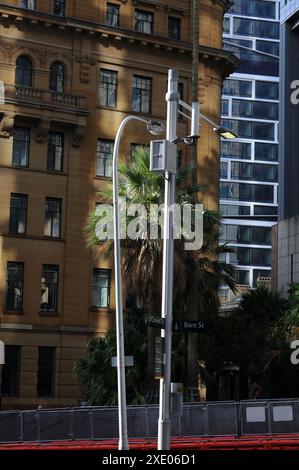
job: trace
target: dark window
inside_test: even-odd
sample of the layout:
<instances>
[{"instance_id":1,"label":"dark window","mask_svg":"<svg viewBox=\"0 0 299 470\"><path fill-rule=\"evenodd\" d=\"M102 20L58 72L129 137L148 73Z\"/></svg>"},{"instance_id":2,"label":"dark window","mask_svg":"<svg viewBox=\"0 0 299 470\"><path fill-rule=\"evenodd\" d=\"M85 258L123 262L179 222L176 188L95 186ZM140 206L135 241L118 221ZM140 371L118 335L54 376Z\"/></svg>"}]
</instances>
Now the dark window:
<instances>
[{"instance_id":1,"label":"dark window","mask_svg":"<svg viewBox=\"0 0 299 470\"><path fill-rule=\"evenodd\" d=\"M149 34L153 34L153 22L154 16L152 13L145 11L140 10L136 10L135 13L135 31Z\"/></svg>"},{"instance_id":2,"label":"dark window","mask_svg":"<svg viewBox=\"0 0 299 470\"><path fill-rule=\"evenodd\" d=\"M262 0L234 0L234 1L228 13L233 13L242 15L247 16L251 16L275 19L275 6L276 2L272 1L273 2Z\"/></svg>"},{"instance_id":3,"label":"dark window","mask_svg":"<svg viewBox=\"0 0 299 470\"><path fill-rule=\"evenodd\" d=\"M279 98L279 83L277 82L263 81L256 81L256 98L278 100Z\"/></svg>"},{"instance_id":4,"label":"dark window","mask_svg":"<svg viewBox=\"0 0 299 470\"><path fill-rule=\"evenodd\" d=\"M48 134L48 146L47 165L47 169L53 171L63 171L64 142L64 134L52 131Z\"/></svg>"},{"instance_id":5,"label":"dark window","mask_svg":"<svg viewBox=\"0 0 299 470\"><path fill-rule=\"evenodd\" d=\"M13 133L13 150L12 165L22 167L27 167L29 163L30 139L30 129L22 127L15 127Z\"/></svg>"},{"instance_id":6,"label":"dark window","mask_svg":"<svg viewBox=\"0 0 299 470\"><path fill-rule=\"evenodd\" d=\"M224 182L220 182L220 199L227 199L254 202L269 203L273 203L273 192L274 188L273 185L266 185L242 183Z\"/></svg>"},{"instance_id":7,"label":"dark window","mask_svg":"<svg viewBox=\"0 0 299 470\"><path fill-rule=\"evenodd\" d=\"M64 16L65 14L65 0L54 0L53 11L54 15L60 16Z\"/></svg>"},{"instance_id":8,"label":"dark window","mask_svg":"<svg viewBox=\"0 0 299 470\"><path fill-rule=\"evenodd\" d=\"M181 22L180 18L169 16L168 19L168 36L170 39L179 40L180 40L181 32Z\"/></svg>"},{"instance_id":9,"label":"dark window","mask_svg":"<svg viewBox=\"0 0 299 470\"><path fill-rule=\"evenodd\" d=\"M114 142L109 140L98 139L97 144L97 153L96 174L97 176L112 177L112 166L113 156Z\"/></svg>"},{"instance_id":10,"label":"dark window","mask_svg":"<svg viewBox=\"0 0 299 470\"><path fill-rule=\"evenodd\" d=\"M253 270L253 287L256 287L258 278L263 277L271 277L271 270L255 270L257 269Z\"/></svg>"},{"instance_id":11,"label":"dark window","mask_svg":"<svg viewBox=\"0 0 299 470\"><path fill-rule=\"evenodd\" d=\"M53 265L43 265L42 270L41 295L41 311L46 312L57 312L58 298L58 284L59 266Z\"/></svg>"},{"instance_id":12,"label":"dark window","mask_svg":"<svg viewBox=\"0 0 299 470\"><path fill-rule=\"evenodd\" d=\"M99 99L100 105L113 108L117 106L117 72L102 69L100 72L100 94Z\"/></svg>"},{"instance_id":13,"label":"dark window","mask_svg":"<svg viewBox=\"0 0 299 470\"><path fill-rule=\"evenodd\" d=\"M245 206L234 204L236 205L222 204L221 203L220 208L221 215L226 216L239 216L250 215L250 206Z\"/></svg>"},{"instance_id":14,"label":"dark window","mask_svg":"<svg viewBox=\"0 0 299 470\"><path fill-rule=\"evenodd\" d=\"M226 162L220 162L220 178L227 179L228 175L228 163Z\"/></svg>"},{"instance_id":15,"label":"dark window","mask_svg":"<svg viewBox=\"0 0 299 470\"><path fill-rule=\"evenodd\" d=\"M245 270L236 270L236 280L238 284L246 285L250 285L250 272Z\"/></svg>"},{"instance_id":16,"label":"dark window","mask_svg":"<svg viewBox=\"0 0 299 470\"><path fill-rule=\"evenodd\" d=\"M40 397L50 397L54 395L54 388L55 366L55 347L39 347L38 362L38 367L37 390L37 395Z\"/></svg>"},{"instance_id":17,"label":"dark window","mask_svg":"<svg viewBox=\"0 0 299 470\"><path fill-rule=\"evenodd\" d=\"M257 20L247 19L234 17L233 22L233 32L234 34L251 36L255 37L256 36L260 38L264 37L270 39L279 39L279 23L277 22Z\"/></svg>"},{"instance_id":18,"label":"dark window","mask_svg":"<svg viewBox=\"0 0 299 470\"><path fill-rule=\"evenodd\" d=\"M16 262L8 262L7 265L6 293L6 309L10 311L14 311L18 312L22 311L23 305L23 297L24 275L24 263Z\"/></svg>"},{"instance_id":19,"label":"dark window","mask_svg":"<svg viewBox=\"0 0 299 470\"><path fill-rule=\"evenodd\" d=\"M279 56L279 42L266 41L260 40L256 40L256 49L263 52L274 55Z\"/></svg>"},{"instance_id":20,"label":"dark window","mask_svg":"<svg viewBox=\"0 0 299 470\"><path fill-rule=\"evenodd\" d=\"M50 69L50 76L49 87L50 91L62 93L64 93L65 81L65 67L63 63L58 61L56 61L51 64Z\"/></svg>"},{"instance_id":21,"label":"dark window","mask_svg":"<svg viewBox=\"0 0 299 470\"><path fill-rule=\"evenodd\" d=\"M271 245L271 228L269 227L250 226L236 225L223 225L222 229L221 238L221 242L224 243L250 244L259 245Z\"/></svg>"},{"instance_id":22,"label":"dark window","mask_svg":"<svg viewBox=\"0 0 299 470\"><path fill-rule=\"evenodd\" d=\"M277 144L265 143L260 143L256 142L255 145L255 154L254 156L255 160L273 161L277 161L278 159L278 146Z\"/></svg>"},{"instance_id":23,"label":"dark window","mask_svg":"<svg viewBox=\"0 0 299 470\"><path fill-rule=\"evenodd\" d=\"M33 67L31 59L29 57L22 55L17 58L16 63L16 70L15 81L16 85L24 86L28 87L32 87L32 83Z\"/></svg>"},{"instance_id":24,"label":"dark window","mask_svg":"<svg viewBox=\"0 0 299 470\"><path fill-rule=\"evenodd\" d=\"M224 158L250 159L251 159L251 143L236 142L232 142L222 141L221 144L221 157Z\"/></svg>"},{"instance_id":25,"label":"dark window","mask_svg":"<svg viewBox=\"0 0 299 470\"><path fill-rule=\"evenodd\" d=\"M232 79L228 79L224 81L223 86L223 94L226 95L240 96L247 97L251 97L252 95L252 82L250 81Z\"/></svg>"},{"instance_id":26,"label":"dark window","mask_svg":"<svg viewBox=\"0 0 299 470\"><path fill-rule=\"evenodd\" d=\"M106 18L107 20L106 22L109 26L114 27L119 27L120 13L120 6L115 4L109 3L107 3L107 14Z\"/></svg>"},{"instance_id":27,"label":"dark window","mask_svg":"<svg viewBox=\"0 0 299 470\"><path fill-rule=\"evenodd\" d=\"M232 99L232 116L239 117L245 117L258 119L273 120L278 120L278 103L258 101L244 100L240 100Z\"/></svg>"},{"instance_id":28,"label":"dark window","mask_svg":"<svg viewBox=\"0 0 299 470\"><path fill-rule=\"evenodd\" d=\"M19 396L19 384L20 370L20 366L21 346L15 346L5 345L5 363L2 367L1 391L0 395L5 396Z\"/></svg>"},{"instance_id":29,"label":"dark window","mask_svg":"<svg viewBox=\"0 0 299 470\"><path fill-rule=\"evenodd\" d=\"M110 294L111 274L111 270L94 268L93 270L92 293L92 306L99 308L108 308L110 305Z\"/></svg>"},{"instance_id":30,"label":"dark window","mask_svg":"<svg viewBox=\"0 0 299 470\"><path fill-rule=\"evenodd\" d=\"M229 112L229 101L225 99L222 99L221 102L221 115L224 116L228 116Z\"/></svg>"},{"instance_id":31,"label":"dark window","mask_svg":"<svg viewBox=\"0 0 299 470\"><path fill-rule=\"evenodd\" d=\"M27 210L27 195L12 193L10 200L10 217L9 230L11 234L26 234Z\"/></svg>"},{"instance_id":32,"label":"dark window","mask_svg":"<svg viewBox=\"0 0 299 470\"><path fill-rule=\"evenodd\" d=\"M62 200L55 198L46 198L45 215L45 219L44 236L49 237L56 238L60 238L61 224L61 216Z\"/></svg>"},{"instance_id":33,"label":"dark window","mask_svg":"<svg viewBox=\"0 0 299 470\"><path fill-rule=\"evenodd\" d=\"M265 164L236 162L233 161L231 164L231 179L249 180L258 181L273 182L277 182L278 176L278 166L276 165Z\"/></svg>"},{"instance_id":34,"label":"dark window","mask_svg":"<svg viewBox=\"0 0 299 470\"><path fill-rule=\"evenodd\" d=\"M223 24L223 33L228 34L230 33L230 19L226 17L224 17Z\"/></svg>"},{"instance_id":35,"label":"dark window","mask_svg":"<svg viewBox=\"0 0 299 470\"><path fill-rule=\"evenodd\" d=\"M133 76L132 102L132 110L136 112L141 112L149 114L151 111L151 98L152 82L151 78L144 77L140 76Z\"/></svg>"},{"instance_id":36,"label":"dark window","mask_svg":"<svg viewBox=\"0 0 299 470\"><path fill-rule=\"evenodd\" d=\"M222 125L230 129L237 134L239 138L246 138L260 140L274 140L274 124L265 122L258 122L246 120L242 120L222 119Z\"/></svg>"},{"instance_id":37,"label":"dark window","mask_svg":"<svg viewBox=\"0 0 299 470\"><path fill-rule=\"evenodd\" d=\"M271 249L257 248L249 248L239 247L234 254L230 254L230 261L237 264L241 265L250 266L254 265L255 266L271 266Z\"/></svg>"},{"instance_id":38,"label":"dark window","mask_svg":"<svg viewBox=\"0 0 299 470\"><path fill-rule=\"evenodd\" d=\"M36 9L36 0L22 0L21 7L22 5L22 9L23 8L34 10Z\"/></svg>"},{"instance_id":39,"label":"dark window","mask_svg":"<svg viewBox=\"0 0 299 470\"><path fill-rule=\"evenodd\" d=\"M255 205L254 208L254 215L261 216L277 216L278 212L278 208L277 207L269 206L265 206Z\"/></svg>"}]
</instances>

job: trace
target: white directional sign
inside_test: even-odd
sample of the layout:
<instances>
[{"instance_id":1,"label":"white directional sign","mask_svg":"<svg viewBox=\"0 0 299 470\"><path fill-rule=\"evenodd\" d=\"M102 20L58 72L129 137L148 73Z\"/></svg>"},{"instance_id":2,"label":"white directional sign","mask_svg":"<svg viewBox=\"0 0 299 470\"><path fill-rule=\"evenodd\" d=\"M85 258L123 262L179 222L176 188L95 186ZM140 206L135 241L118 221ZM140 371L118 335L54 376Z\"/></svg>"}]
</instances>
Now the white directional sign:
<instances>
[{"instance_id":1,"label":"white directional sign","mask_svg":"<svg viewBox=\"0 0 299 470\"><path fill-rule=\"evenodd\" d=\"M125 359L125 366L128 367L132 367L134 364L134 357L132 356L126 356ZM117 357L115 356L116 357L112 357L111 360L112 367L117 367Z\"/></svg>"},{"instance_id":2,"label":"white directional sign","mask_svg":"<svg viewBox=\"0 0 299 470\"><path fill-rule=\"evenodd\" d=\"M6 364L5 363L5 347L4 342L0 340L0 365Z\"/></svg>"}]
</instances>

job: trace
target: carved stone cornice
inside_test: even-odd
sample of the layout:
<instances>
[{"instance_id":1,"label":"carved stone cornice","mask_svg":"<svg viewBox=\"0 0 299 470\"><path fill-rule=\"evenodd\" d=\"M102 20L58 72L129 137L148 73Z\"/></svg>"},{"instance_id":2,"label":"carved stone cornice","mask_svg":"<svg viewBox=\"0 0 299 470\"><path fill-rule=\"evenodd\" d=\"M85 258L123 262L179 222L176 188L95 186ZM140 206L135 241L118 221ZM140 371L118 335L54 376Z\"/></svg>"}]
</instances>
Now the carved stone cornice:
<instances>
[{"instance_id":1,"label":"carved stone cornice","mask_svg":"<svg viewBox=\"0 0 299 470\"><path fill-rule=\"evenodd\" d=\"M4 114L0 122L0 136L3 138L8 138L13 135L13 131L15 115L13 114Z\"/></svg>"},{"instance_id":2,"label":"carved stone cornice","mask_svg":"<svg viewBox=\"0 0 299 470\"><path fill-rule=\"evenodd\" d=\"M48 139L48 135L50 128L50 121L45 119L41 119L37 127L36 138L36 142L41 143L45 143Z\"/></svg>"}]
</instances>

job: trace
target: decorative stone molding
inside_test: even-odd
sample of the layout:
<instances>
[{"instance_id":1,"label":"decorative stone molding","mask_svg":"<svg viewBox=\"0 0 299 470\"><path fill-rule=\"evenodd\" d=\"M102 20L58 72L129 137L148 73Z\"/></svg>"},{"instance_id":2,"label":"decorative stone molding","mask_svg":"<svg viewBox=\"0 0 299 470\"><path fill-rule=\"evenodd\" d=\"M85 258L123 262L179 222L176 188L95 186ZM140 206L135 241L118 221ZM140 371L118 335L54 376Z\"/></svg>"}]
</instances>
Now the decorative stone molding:
<instances>
[{"instance_id":1,"label":"decorative stone molding","mask_svg":"<svg viewBox=\"0 0 299 470\"><path fill-rule=\"evenodd\" d=\"M48 139L48 135L50 128L50 121L48 120L42 119L39 123L37 129L36 138L36 142L41 143L45 143Z\"/></svg>"},{"instance_id":2,"label":"decorative stone molding","mask_svg":"<svg viewBox=\"0 0 299 470\"><path fill-rule=\"evenodd\" d=\"M14 120L15 116L13 115L4 114L1 121L0 122L0 136L3 138L8 138L12 136L13 134Z\"/></svg>"},{"instance_id":3,"label":"decorative stone molding","mask_svg":"<svg viewBox=\"0 0 299 470\"><path fill-rule=\"evenodd\" d=\"M85 135L86 129L86 127L78 124L74 129L72 137L72 143L73 147L80 147L82 141Z\"/></svg>"}]
</instances>

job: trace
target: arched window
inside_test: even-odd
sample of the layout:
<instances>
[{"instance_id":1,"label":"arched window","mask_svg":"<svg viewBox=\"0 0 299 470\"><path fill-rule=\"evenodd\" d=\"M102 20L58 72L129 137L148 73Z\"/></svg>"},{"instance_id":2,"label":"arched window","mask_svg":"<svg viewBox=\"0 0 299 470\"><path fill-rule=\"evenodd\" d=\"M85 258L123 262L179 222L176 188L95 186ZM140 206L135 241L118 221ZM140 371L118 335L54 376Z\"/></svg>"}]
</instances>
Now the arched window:
<instances>
[{"instance_id":1,"label":"arched window","mask_svg":"<svg viewBox=\"0 0 299 470\"><path fill-rule=\"evenodd\" d=\"M65 68L64 64L58 61L56 61L51 64L50 71L50 77L49 90L57 92L64 93L65 77Z\"/></svg>"},{"instance_id":2,"label":"arched window","mask_svg":"<svg viewBox=\"0 0 299 470\"><path fill-rule=\"evenodd\" d=\"M24 55L22 55L17 58L16 63L16 72L15 81L17 85L27 86L28 87L32 87L32 77L33 67L32 62L30 58Z\"/></svg>"}]
</instances>

